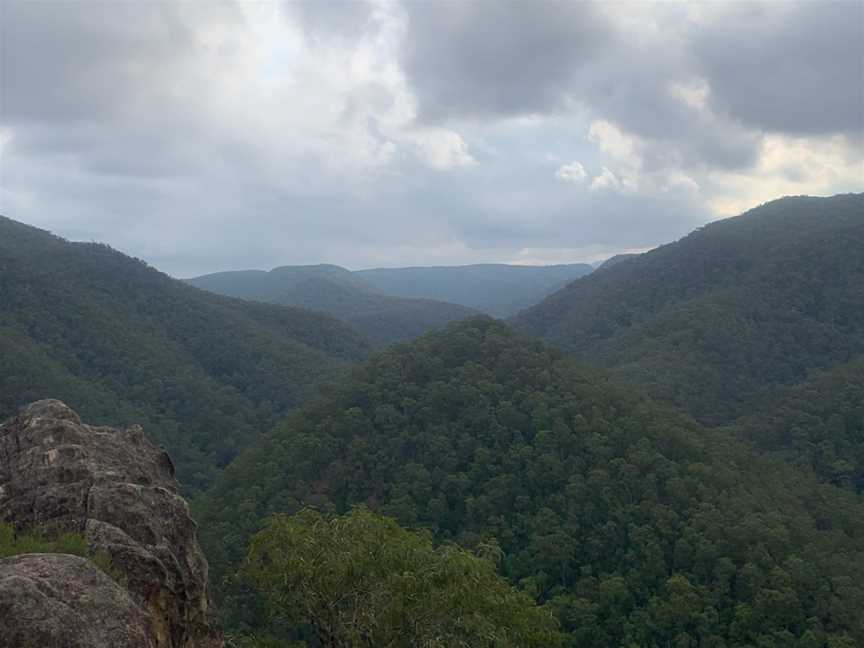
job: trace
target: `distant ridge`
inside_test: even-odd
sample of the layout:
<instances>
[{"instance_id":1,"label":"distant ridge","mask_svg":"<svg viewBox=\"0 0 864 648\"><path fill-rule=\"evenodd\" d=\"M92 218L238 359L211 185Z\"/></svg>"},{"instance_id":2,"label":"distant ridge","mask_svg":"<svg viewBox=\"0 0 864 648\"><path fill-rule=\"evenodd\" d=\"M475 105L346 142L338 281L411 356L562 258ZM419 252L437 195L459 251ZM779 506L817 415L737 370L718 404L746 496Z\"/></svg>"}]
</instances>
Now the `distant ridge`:
<instances>
[{"instance_id":1,"label":"distant ridge","mask_svg":"<svg viewBox=\"0 0 864 648\"><path fill-rule=\"evenodd\" d=\"M401 268L377 268L358 271L354 274L384 293L396 296L435 299L460 304L496 317L507 317L538 302L548 295L575 279L590 273L594 269L588 264L579 263L544 266L526 266L502 264L481 264L458 266L405 267Z\"/></svg>"},{"instance_id":2,"label":"distant ridge","mask_svg":"<svg viewBox=\"0 0 864 648\"><path fill-rule=\"evenodd\" d=\"M463 306L433 300L396 297L383 294L355 273L336 265L322 264L299 266L281 266L269 271L251 270L210 274L186 280L191 285L212 292L239 298L300 307L328 314L348 323L374 343L385 344L414 338L453 321L477 314L474 310Z\"/></svg>"}]
</instances>

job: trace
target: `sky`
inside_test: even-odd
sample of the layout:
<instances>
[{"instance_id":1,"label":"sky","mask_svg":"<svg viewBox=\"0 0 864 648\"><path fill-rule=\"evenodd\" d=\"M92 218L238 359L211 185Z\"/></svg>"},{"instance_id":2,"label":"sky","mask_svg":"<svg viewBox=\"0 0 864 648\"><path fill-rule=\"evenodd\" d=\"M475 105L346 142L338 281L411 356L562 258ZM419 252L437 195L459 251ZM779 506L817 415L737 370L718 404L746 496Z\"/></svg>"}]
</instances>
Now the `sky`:
<instances>
[{"instance_id":1,"label":"sky","mask_svg":"<svg viewBox=\"0 0 864 648\"><path fill-rule=\"evenodd\" d=\"M413 2L402 0L287 2L0 0L0 214L74 239L105 242L179 278L222 270L326 262L355 268L499 262L531 264L597 261L619 252L640 251L678 238L700 226L784 195L827 195L864 189L864 3L816 2L589 3L536 0Z\"/></svg>"}]
</instances>

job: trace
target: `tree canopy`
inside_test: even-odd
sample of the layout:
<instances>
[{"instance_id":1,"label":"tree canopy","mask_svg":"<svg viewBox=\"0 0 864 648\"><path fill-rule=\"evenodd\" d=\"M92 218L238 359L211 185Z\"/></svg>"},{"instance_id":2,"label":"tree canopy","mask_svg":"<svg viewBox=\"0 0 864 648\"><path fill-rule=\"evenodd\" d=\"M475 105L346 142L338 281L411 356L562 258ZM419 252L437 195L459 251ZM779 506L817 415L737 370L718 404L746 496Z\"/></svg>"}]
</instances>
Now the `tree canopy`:
<instances>
[{"instance_id":1,"label":"tree canopy","mask_svg":"<svg viewBox=\"0 0 864 648\"><path fill-rule=\"evenodd\" d=\"M775 403L764 410L742 420L732 429L753 442L759 449L776 454L799 466L813 471L825 481L864 493L864 356L827 370L814 372L808 380L785 390Z\"/></svg>"},{"instance_id":2,"label":"tree canopy","mask_svg":"<svg viewBox=\"0 0 864 648\"><path fill-rule=\"evenodd\" d=\"M493 562L451 544L434 547L429 534L411 533L389 518L378 516L363 508L355 508L343 516L326 516L307 508L292 516L281 515L270 518L251 542L245 574L263 592L271 616L281 617L291 627L308 630L318 646L337 648L486 648L552 648L563 645L564 636L557 629L557 623L551 611L540 609L531 598L513 589L495 570Z\"/></svg>"},{"instance_id":3,"label":"tree canopy","mask_svg":"<svg viewBox=\"0 0 864 648\"><path fill-rule=\"evenodd\" d=\"M222 577L240 565L246 544L272 512L294 513L310 506L326 512L343 513L360 503L413 529L429 529L436 542L455 542L468 549L496 543L501 549L500 573L555 612L572 646L596 648L612 646L853 646L864 642L864 510L856 495L817 483L811 475L757 454L730 434L706 430L682 415L614 385L603 373L581 367L543 344L526 340L501 324L482 319L451 325L444 331L378 354L303 408L227 468L213 489L194 503L229 627L249 621L240 594L223 586Z\"/></svg>"}]
</instances>

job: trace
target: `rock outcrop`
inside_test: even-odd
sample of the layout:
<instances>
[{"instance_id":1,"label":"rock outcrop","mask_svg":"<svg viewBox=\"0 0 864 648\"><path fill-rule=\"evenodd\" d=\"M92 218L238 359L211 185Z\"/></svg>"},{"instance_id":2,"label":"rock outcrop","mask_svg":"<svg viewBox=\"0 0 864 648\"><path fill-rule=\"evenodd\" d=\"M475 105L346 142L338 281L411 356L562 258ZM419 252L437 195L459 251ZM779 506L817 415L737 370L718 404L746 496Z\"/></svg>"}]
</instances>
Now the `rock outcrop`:
<instances>
[{"instance_id":1,"label":"rock outcrop","mask_svg":"<svg viewBox=\"0 0 864 648\"><path fill-rule=\"evenodd\" d=\"M65 554L25 554L0 560L0 646L6 648L156 648L149 616L124 588L120 586L87 559Z\"/></svg>"},{"instance_id":2,"label":"rock outcrop","mask_svg":"<svg viewBox=\"0 0 864 648\"><path fill-rule=\"evenodd\" d=\"M60 401L44 399L25 407L17 416L0 425L0 520L14 524L20 530L40 530L48 535L68 531L83 533L92 549L105 552L122 575L132 600L147 612L154 648L208 648L222 646L208 590L208 567L197 541L196 528L184 499L179 494L172 464L167 454L149 441L138 425L124 430L84 425L77 414Z\"/></svg>"}]
</instances>

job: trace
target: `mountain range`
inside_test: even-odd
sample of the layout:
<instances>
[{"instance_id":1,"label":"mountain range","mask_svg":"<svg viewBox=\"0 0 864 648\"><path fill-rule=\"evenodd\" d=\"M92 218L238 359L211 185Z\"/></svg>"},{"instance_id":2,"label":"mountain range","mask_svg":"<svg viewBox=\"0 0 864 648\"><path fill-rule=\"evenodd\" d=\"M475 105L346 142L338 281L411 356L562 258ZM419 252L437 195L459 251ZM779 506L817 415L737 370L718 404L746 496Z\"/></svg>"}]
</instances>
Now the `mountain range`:
<instances>
[{"instance_id":1,"label":"mountain range","mask_svg":"<svg viewBox=\"0 0 864 648\"><path fill-rule=\"evenodd\" d=\"M594 269L588 264L576 263L559 265L539 266L496 264L481 264L461 266L382 268L356 271L356 275L384 293L401 297L427 298L450 302L468 307L495 317L507 317L538 302L543 298L576 278L589 274Z\"/></svg>"},{"instance_id":2,"label":"mountain range","mask_svg":"<svg viewBox=\"0 0 864 648\"><path fill-rule=\"evenodd\" d=\"M223 272L201 276L187 280L190 285L219 294L245 299L294 306L325 313L346 322L372 342L380 345L415 338L431 330L442 327L449 322L478 314L475 310L455 304L428 299L396 297L383 294L355 273L334 265L321 264L309 266L286 266L275 268L268 272L255 270Z\"/></svg>"},{"instance_id":3,"label":"mountain range","mask_svg":"<svg viewBox=\"0 0 864 648\"><path fill-rule=\"evenodd\" d=\"M322 264L303 266L281 266L268 271L252 270L219 272L188 279L189 284L216 293L240 298L302 307L332 315L348 323L376 343L388 343L413 338L455 320L482 313L498 317L506 317L536 303L568 282L591 272L592 266L585 264L526 266L492 264L440 267L380 268L352 272L337 265Z\"/></svg>"},{"instance_id":4,"label":"mountain range","mask_svg":"<svg viewBox=\"0 0 864 648\"><path fill-rule=\"evenodd\" d=\"M676 646L848 648L864 644L864 408L864 193L823 198L788 197L704 226L682 239L641 254L614 258L588 275L588 267L522 268L496 265L359 271L324 265L223 273L181 282L104 245L72 242L0 217L0 420L39 397L61 398L96 424L139 423L171 453L192 503L226 629L272 646L308 639L308 630L268 615L260 596L237 576L250 540L275 512L292 516L309 507L328 517L363 506L445 548L451 543L494 560L494 568L567 634L569 647Z\"/></svg>"}]
</instances>

